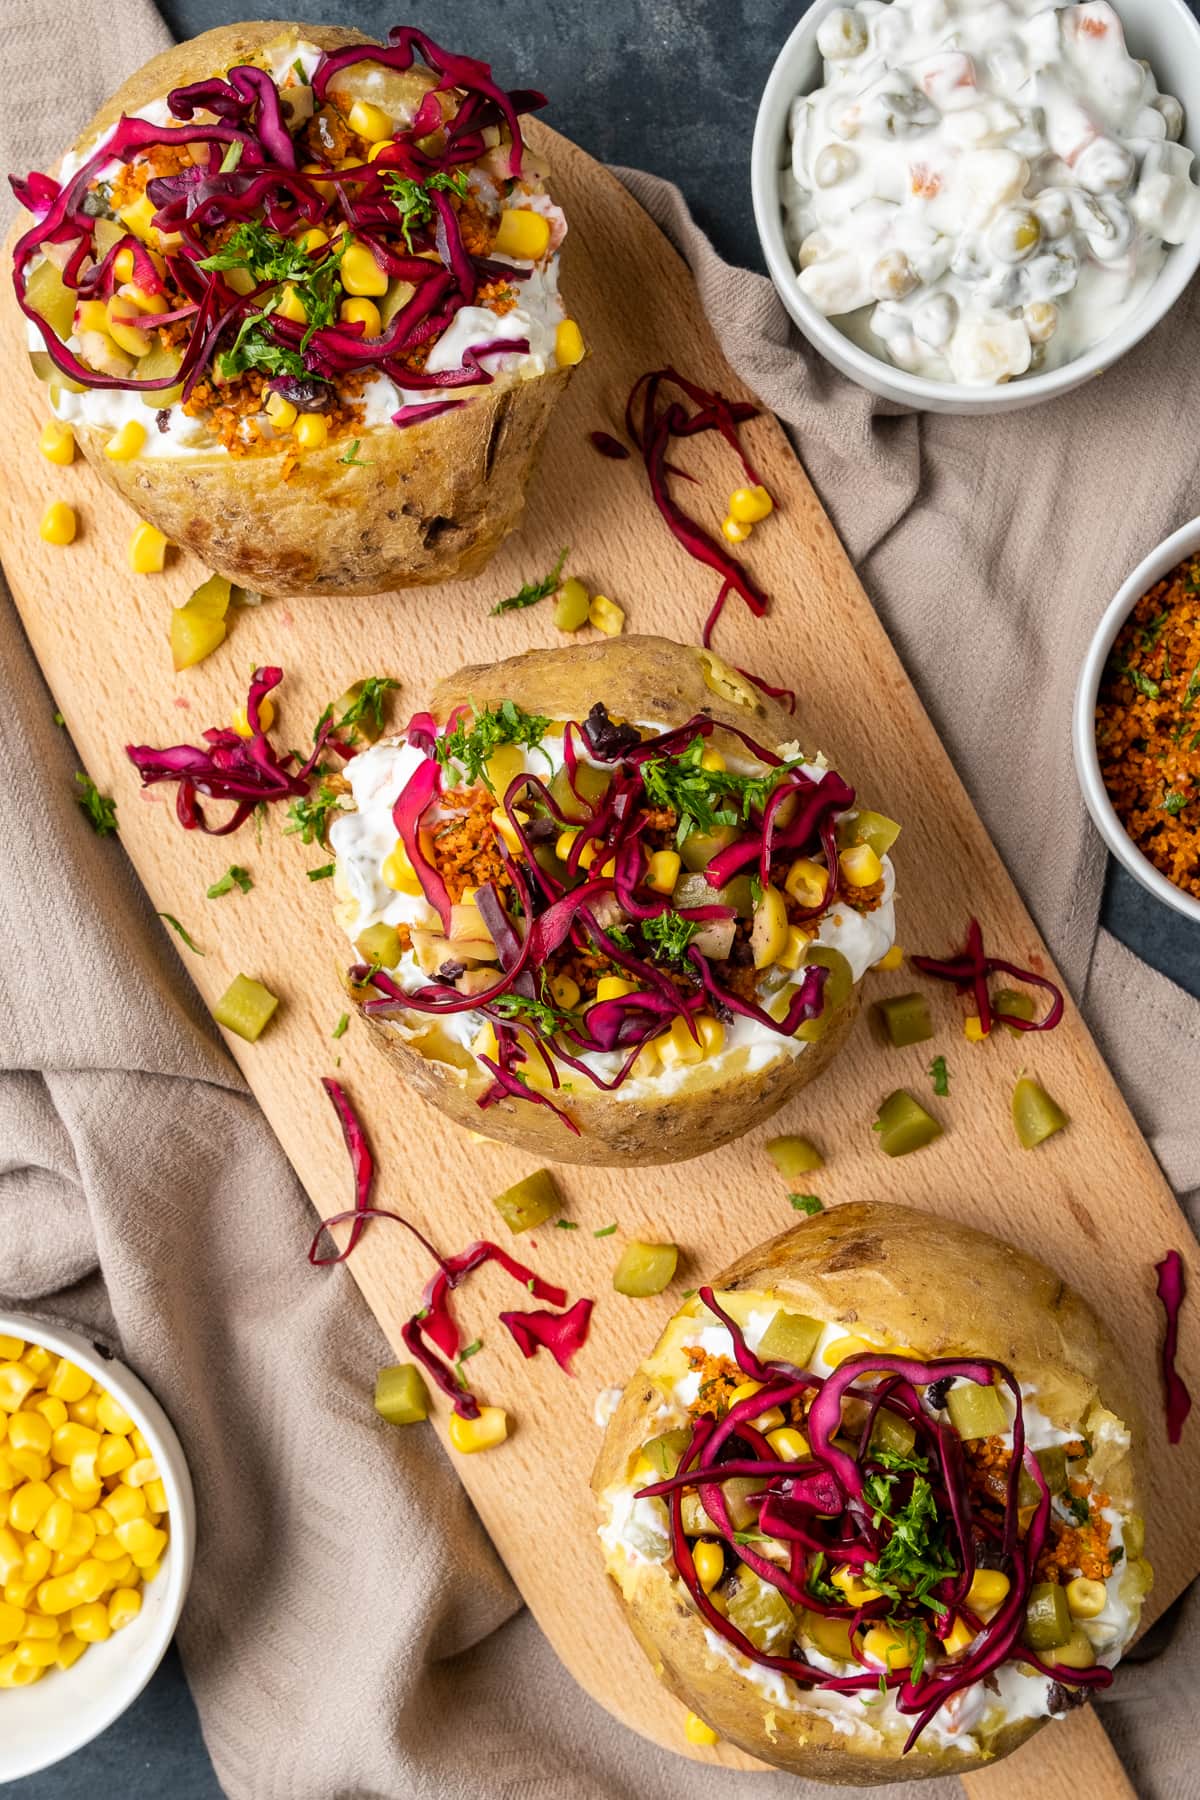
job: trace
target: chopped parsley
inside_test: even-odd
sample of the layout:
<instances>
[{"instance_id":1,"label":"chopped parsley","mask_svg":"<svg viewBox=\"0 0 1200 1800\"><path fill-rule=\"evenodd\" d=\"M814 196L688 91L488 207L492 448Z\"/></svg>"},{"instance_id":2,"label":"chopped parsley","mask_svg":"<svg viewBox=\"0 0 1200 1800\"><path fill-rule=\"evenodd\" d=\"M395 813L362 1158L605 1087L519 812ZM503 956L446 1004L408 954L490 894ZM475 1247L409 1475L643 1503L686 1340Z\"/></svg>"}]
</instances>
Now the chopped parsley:
<instances>
[{"instance_id":1,"label":"chopped parsley","mask_svg":"<svg viewBox=\"0 0 1200 1800\"><path fill-rule=\"evenodd\" d=\"M709 833L747 821L755 810L760 810L781 780L804 761L802 757L780 764L760 776L744 776L725 770L710 770L701 766L705 750L705 739L698 735L681 755L646 759L641 768L647 797L652 805L672 810L678 817L676 837L679 843L695 832Z\"/></svg>"},{"instance_id":2,"label":"chopped parsley","mask_svg":"<svg viewBox=\"0 0 1200 1800\"><path fill-rule=\"evenodd\" d=\"M830 1602L843 1603L846 1597L834 1586L824 1572L827 1558L824 1553L818 1552L812 1559L806 1585L814 1597Z\"/></svg>"},{"instance_id":3,"label":"chopped parsley","mask_svg":"<svg viewBox=\"0 0 1200 1800\"><path fill-rule=\"evenodd\" d=\"M556 593L561 583L562 571L569 548L564 548L550 573L539 581L524 584L516 594L501 601L491 609L493 617L509 611L527 608Z\"/></svg>"},{"instance_id":4,"label":"chopped parsley","mask_svg":"<svg viewBox=\"0 0 1200 1800\"><path fill-rule=\"evenodd\" d=\"M60 710L56 710L53 715L53 721L56 726L61 728L65 728L65 720L64 716Z\"/></svg>"},{"instance_id":5,"label":"chopped parsley","mask_svg":"<svg viewBox=\"0 0 1200 1800\"><path fill-rule=\"evenodd\" d=\"M267 290L259 296L261 311L246 314L230 349L217 357L218 377L227 381L252 368L271 376L286 374L308 381L317 379L304 363L303 355L314 332L334 322L341 297L340 268L350 237L311 256L298 241L268 229L260 220L247 220L234 231L224 246L197 266L212 271L246 270L256 285ZM307 323L298 351L273 341L268 317L279 306L285 284L291 286L304 308Z\"/></svg>"},{"instance_id":6,"label":"chopped parsley","mask_svg":"<svg viewBox=\"0 0 1200 1800\"><path fill-rule=\"evenodd\" d=\"M492 1009L506 1019L515 1019L532 1027L542 1037L550 1037L558 1030L572 1023L572 1015L547 1002L538 1000L532 997L511 992L500 996L492 1003Z\"/></svg>"},{"instance_id":7,"label":"chopped parsley","mask_svg":"<svg viewBox=\"0 0 1200 1800\"><path fill-rule=\"evenodd\" d=\"M958 1572L947 1548L945 1523L939 1514L923 1457L883 1453L878 1459L885 1464L884 1472L873 1471L864 1478L864 1499L873 1510L875 1526L885 1520L892 1529L877 1562L864 1564L863 1578L892 1599L944 1611L943 1602L930 1597L934 1586ZM902 1474L912 1478L907 1498L896 1510L893 1495Z\"/></svg>"},{"instance_id":8,"label":"chopped parsley","mask_svg":"<svg viewBox=\"0 0 1200 1800\"><path fill-rule=\"evenodd\" d=\"M434 746L437 759L444 771L452 761L462 767L470 785L482 783L494 792L486 774L486 766L493 752L502 745L517 744L532 749L539 747L552 721L548 717L527 713L511 699L505 699L497 709L473 707L474 719L469 727L465 720L460 720L453 731L438 738Z\"/></svg>"},{"instance_id":9,"label":"chopped parsley","mask_svg":"<svg viewBox=\"0 0 1200 1800\"><path fill-rule=\"evenodd\" d=\"M1088 1524L1090 1517L1090 1513L1087 1500L1081 1496L1071 1495L1067 1499L1068 1508L1074 1520L1081 1525Z\"/></svg>"},{"instance_id":10,"label":"chopped parsley","mask_svg":"<svg viewBox=\"0 0 1200 1800\"><path fill-rule=\"evenodd\" d=\"M334 1040L340 1039L345 1033L348 1028L349 1022L349 1015L346 1013L342 1013L339 1018L331 1035Z\"/></svg>"},{"instance_id":11,"label":"chopped parsley","mask_svg":"<svg viewBox=\"0 0 1200 1800\"><path fill-rule=\"evenodd\" d=\"M435 208L430 196L432 190L438 189L452 192L464 199L468 194L468 182L466 172L461 170L452 172L436 171L423 182L389 171L383 174L383 184L400 217L400 227L410 254L414 251L413 233L428 226L434 218Z\"/></svg>"},{"instance_id":12,"label":"chopped parsley","mask_svg":"<svg viewBox=\"0 0 1200 1800\"><path fill-rule=\"evenodd\" d=\"M1200 660L1198 660L1190 675L1181 700L1181 711L1188 712L1200 695Z\"/></svg>"},{"instance_id":13,"label":"chopped parsley","mask_svg":"<svg viewBox=\"0 0 1200 1800\"><path fill-rule=\"evenodd\" d=\"M113 799L103 796L90 776L80 770L74 777L82 792L76 796L78 805L99 837L117 834L116 803Z\"/></svg>"},{"instance_id":14,"label":"chopped parsley","mask_svg":"<svg viewBox=\"0 0 1200 1800\"><path fill-rule=\"evenodd\" d=\"M676 912L670 910L643 921L641 925L642 936L651 952L657 959L669 963L682 964L687 961L688 947L700 929L698 922L685 919Z\"/></svg>"},{"instance_id":15,"label":"chopped parsley","mask_svg":"<svg viewBox=\"0 0 1200 1800\"><path fill-rule=\"evenodd\" d=\"M288 818L291 822L284 827L285 835L299 834L306 845L324 840L329 821L330 814L339 810L339 795L321 780L316 795L294 801L288 809Z\"/></svg>"},{"instance_id":16,"label":"chopped parsley","mask_svg":"<svg viewBox=\"0 0 1200 1800\"><path fill-rule=\"evenodd\" d=\"M617 1223L614 1222L606 1227L594 1230L592 1235L596 1238L603 1238L615 1234L618 1228Z\"/></svg>"},{"instance_id":17,"label":"chopped parsley","mask_svg":"<svg viewBox=\"0 0 1200 1800\"><path fill-rule=\"evenodd\" d=\"M206 890L206 898L211 899L219 898L231 892L235 885L244 893L249 892L254 885L252 878L246 870L238 865L231 865L223 875Z\"/></svg>"},{"instance_id":18,"label":"chopped parsley","mask_svg":"<svg viewBox=\"0 0 1200 1800\"><path fill-rule=\"evenodd\" d=\"M321 881L332 877L335 872L335 864L331 862L318 868L306 871L307 879L311 882Z\"/></svg>"},{"instance_id":19,"label":"chopped parsley","mask_svg":"<svg viewBox=\"0 0 1200 1800\"><path fill-rule=\"evenodd\" d=\"M456 1374L460 1387L464 1390L468 1387L462 1365L484 1347L481 1339L475 1339L461 1350L455 1361Z\"/></svg>"},{"instance_id":20,"label":"chopped parsley","mask_svg":"<svg viewBox=\"0 0 1200 1800\"><path fill-rule=\"evenodd\" d=\"M382 733L384 726L384 711L387 692L398 689L400 684L395 679L380 677L367 677L349 690L355 697L341 718L335 722L334 731L339 734L346 730L356 731L365 719L369 719L376 736ZM314 733L314 740L334 710L332 704L325 709Z\"/></svg>"},{"instance_id":21,"label":"chopped parsley","mask_svg":"<svg viewBox=\"0 0 1200 1800\"><path fill-rule=\"evenodd\" d=\"M794 1210L801 1212L808 1216L812 1216L824 1210L823 1203L817 1195L792 1193L788 1196L790 1204Z\"/></svg>"},{"instance_id":22,"label":"chopped parsley","mask_svg":"<svg viewBox=\"0 0 1200 1800\"><path fill-rule=\"evenodd\" d=\"M579 1229L578 1223L562 1218L555 1221L555 1225L558 1229L574 1231Z\"/></svg>"},{"instance_id":23,"label":"chopped parsley","mask_svg":"<svg viewBox=\"0 0 1200 1800\"><path fill-rule=\"evenodd\" d=\"M1190 802L1191 796L1169 789L1159 807L1173 817L1178 816Z\"/></svg>"},{"instance_id":24,"label":"chopped parsley","mask_svg":"<svg viewBox=\"0 0 1200 1800\"><path fill-rule=\"evenodd\" d=\"M157 915L167 923L193 953L202 956L206 954L194 941L188 932L176 917L166 911L159 911Z\"/></svg>"},{"instance_id":25,"label":"chopped parsley","mask_svg":"<svg viewBox=\"0 0 1200 1800\"><path fill-rule=\"evenodd\" d=\"M362 459L357 454L361 444L361 439L355 439L349 448L337 461L341 464L354 467L361 466L372 466L372 459Z\"/></svg>"},{"instance_id":26,"label":"chopped parsley","mask_svg":"<svg viewBox=\"0 0 1200 1800\"><path fill-rule=\"evenodd\" d=\"M1126 665L1121 671L1129 679L1136 691L1145 697L1155 699L1160 696L1160 688L1158 684L1145 674L1142 670Z\"/></svg>"},{"instance_id":27,"label":"chopped parsley","mask_svg":"<svg viewBox=\"0 0 1200 1800\"><path fill-rule=\"evenodd\" d=\"M932 1080L934 1094L941 1097L949 1096L949 1082L950 1076L945 1057L939 1054L930 1064L928 1072Z\"/></svg>"}]
</instances>

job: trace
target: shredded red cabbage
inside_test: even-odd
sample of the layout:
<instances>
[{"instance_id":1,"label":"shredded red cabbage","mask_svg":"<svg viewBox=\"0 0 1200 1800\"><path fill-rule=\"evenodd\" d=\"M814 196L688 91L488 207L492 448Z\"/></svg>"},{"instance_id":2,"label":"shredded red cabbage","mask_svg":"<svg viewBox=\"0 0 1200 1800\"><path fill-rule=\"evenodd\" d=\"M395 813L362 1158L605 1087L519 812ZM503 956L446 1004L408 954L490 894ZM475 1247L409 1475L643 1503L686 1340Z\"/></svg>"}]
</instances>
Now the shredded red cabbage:
<instances>
[{"instance_id":1,"label":"shredded red cabbage","mask_svg":"<svg viewBox=\"0 0 1200 1800\"><path fill-rule=\"evenodd\" d=\"M572 1375L571 1360L586 1342L594 1302L588 1298L582 1298L566 1312L556 1314L544 1311L517 1312L513 1311L500 1313L500 1318L527 1359L533 1357L539 1348L548 1348L561 1369Z\"/></svg>"},{"instance_id":2,"label":"shredded red cabbage","mask_svg":"<svg viewBox=\"0 0 1200 1800\"><path fill-rule=\"evenodd\" d=\"M1192 1406L1192 1397L1176 1366L1180 1314L1186 1291L1185 1269L1181 1255L1177 1250L1172 1250L1156 1265L1157 1283L1156 1291L1164 1309L1165 1325L1162 1353L1166 1421L1168 1440L1171 1444L1177 1444Z\"/></svg>"},{"instance_id":3,"label":"shredded red cabbage","mask_svg":"<svg viewBox=\"0 0 1200 1800\"><path fill-rule=\"evenodd\" d=\"M322 1257L315 1254L320 1231L310 1247L309 1260L316 1266L326 1266L342 1261L353 1251L361 1236L370 1206L370 1195L374 1177L374 1164L363 1128L340 1083L330 1078L322 1078L322 1086L330 1098L338 1117L351 1161L355 1185L354 1223L344 1249L335 1255Z\"/></svg>"},{"instance_id":4,"label":"shredded red cabbage","mask_svg":"<svg viewBox=\"0 0 1200 1800\"><path fill-rule=\"evenodd\" d=\"M969 922L965 948L958 956L942 959L918 955L911 956L913 966L935 979L951 982L961 991L974 993L982 1033L987 1036L994 1021L1020 1031L1051 1030L1061 1021L1065 1006L1062 990L1048 977L986 954L980 924L973 917ZM1004 974L1022 983L1048 992L1051 996L1050 1008L1042 1019L1027 1020L1017 1015L996 1009L991 1003L987 978L994 973Z\"/></svg>"},{"instance_id":5,"label":"shredded red cabbage","mask_svg":"<svg viewBox=\"0 0 1200 1800\"><path fill-rule=\"evenodd\" d=\"M595 430L589 433L589 440L598 453L611 460L628 460L631 454L627 446L621 443L616 437L604 430Z\"/></svg>"}]
</instances>

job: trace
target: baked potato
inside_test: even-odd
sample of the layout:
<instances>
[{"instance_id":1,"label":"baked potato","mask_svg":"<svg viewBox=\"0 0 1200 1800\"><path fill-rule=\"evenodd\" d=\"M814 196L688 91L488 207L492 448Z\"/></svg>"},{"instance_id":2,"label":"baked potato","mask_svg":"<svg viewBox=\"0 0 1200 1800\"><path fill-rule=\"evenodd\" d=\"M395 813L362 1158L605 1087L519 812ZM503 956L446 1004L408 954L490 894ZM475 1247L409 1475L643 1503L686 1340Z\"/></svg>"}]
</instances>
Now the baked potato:
<instances>
[{"instance_id":1,"label":"baked potato","mask_svg":"<svg viewBox=\"0 0 1200 1800\"><path fill-rule=\"evenodd\" d=\"M36 221L16 246L15 278L36 365L89 462L142 516L232 581L263 593L366 593L473 576L519 520L530 470L553 405L584 345L557 292L564 216L545 191L546 167L523 146L518 114L541 96L503 93L485 65L445 52L419 31L396 28L384 49L354 30L266 22L218 27L155 58L133 76L91 122L61 166L60 184L39 173L14 186Z\"/></svg>"},{"instance_id":2,"label":"baked potato","mask_svg":"<svg viewBox=\"0 0 1200 1800\"><path fill-rule=\"evenodd\" d=\"M1116 1347L1085 1303L1037 1260L981 1232L892 1204L848 1204L820 1214L738 1260L681 1308L614 1408L593 1478L604 1555L634 1631L661 1679L708 1728L764 1761L823 1782L856 1786L964 1772L1005 1754L1103 1683L1134 1632L1151 1577L1139 1511L1140 1409Z\"/></svg>"},{"instance_id":3,"label":"baked potato","mask_svg":"<svg viewBox=\"0 0 1200 1800\"><path fill-rule=\"evenodd\" d=\"M854 791L820 758L799 748L790 716L709 652L633 635L545 651L460 671L437 687L430 712L348 764L349 807L330 827L339 921L359 950L350 991L379 1043L410 1087L460 1123L563 1162L660 1163L695 1157L760 1123L823 1069L845 1039L857 1007L857 983L894 940L893 875L887 852L900 827L856 805Z\"/></svg>"}]
</instances>

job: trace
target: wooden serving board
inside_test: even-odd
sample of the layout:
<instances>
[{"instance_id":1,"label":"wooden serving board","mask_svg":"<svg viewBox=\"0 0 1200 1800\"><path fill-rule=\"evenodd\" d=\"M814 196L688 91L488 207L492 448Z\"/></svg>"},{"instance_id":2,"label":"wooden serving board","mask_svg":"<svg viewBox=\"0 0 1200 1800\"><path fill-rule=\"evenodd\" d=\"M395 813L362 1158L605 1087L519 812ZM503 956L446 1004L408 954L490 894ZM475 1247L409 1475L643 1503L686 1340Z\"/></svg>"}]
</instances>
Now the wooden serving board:
<instances>
[{"instance_id":1,"label":"wooden serving board","mask_svg":"<svg viewBox=\"0 0 1200 1800\"><path fill-rule=\"evenodd\" d=\"M326 702L367 673L400 678L395 721L423 702L435 677L462 664L557 642L548 605L491 618L491 605L548 569L567 544L570 570L626 607L630 628L696 642L716 583L676 546L651 503L639 461L604 461L588 441L596 427L620 433L625 396L638 374L669 361L705 385L741 391L718 351L685 265L617 182L579 150L541 129L570 221L563 283L591 347L553 421L523 528L481 577L466 585L368 600L278 601L235 615L226 645L198 668L173 677L167 645L168 612L206 573L176 556L162 577L132 577L125 557L133 519L84 467L50 468L34 448L47 405L27 366L20 321L6 281L0 343L0 412L10 456L0 504L0 552L32 643L88 771L118 803L121 839L156 907L177 915L208 955L179 954L210 1005L239 970L262 979L283 998L275 1023L257 1045L229 1044L321 1215L350 1204L346 1151L317 1079L336 1070L366 1122L380 1168L378 1202L407 1212L447 1251L502 1229L488 1199L531 1167L521 1152L476 1141L404 1092L356 1025L334 1044L348 947L330 917L330 886L304 879L327 856L281 834L282 817L226 841L180 830L168 787L144 793L121 748L128 741L195 741L202 727L228 720L255 662L284 666L278 741L303 743ZM901 1053L884 1048L864 1017L835 1067L764 1129L698 1162L637 1172L563 1168L559 1178L576 1231L544 1230L517 1247L546 1276L599 1301L574 1381L544 1356L526 1364L495 1319L513 1290L494 1269L478 1274L457 1301L466 1336L485 1340L470 1373L482 1398L508 1406L516 1429L502 1449L457 1463L463 1481L520 1589L573 1676L625 1724L680 1753L745 1768L737 1752L686 1747L681 1712L642 1664L602 1573L587 1483L599 1439L591 1414L598 1390L628 1377L687 1288L796 1219L761 1141L778 1130L803 1130L824 1148L829 1166L811 1181L826 1203L889 1196L991 1229L1044 1256L1111 1318L1144 1382L1151 1433L1150 1547L1158 1573L1151 1612L1171 1601L1199 1569L1200 1429L1170 1450L1161 1425L1153 1261L1179 1246L1200 1292L1195 1243L1076 1011L1047 1037L967 1045L957 996L942 987L931 993L938 1040ZM760 623L732 599L716 639L727 658L799 690L798 736L825 751L871 803L905 823L897 851L900 939L907 948L948 954L976 912L990 943L1020 965L1049 969L1051 960L953 770L781 428L768 416L749 427L749 446L780 504L748 545L748 561L775 603ZM972 1794L1028 1793L1035 1753L1039 1794L1097 1794L1130 1793L1100 1727L1088 1713L1044 1734L1054 1743L968 1781ZM375 1224L348 1265L395 1349L429 1271L405 1233ZM869 1128L882 1096L903 1085L931 1103L947 1130L933 1148L889 1163ZM678 1279L660 1299L632 1303L613 1294L609 1275L628 1236L681 1243ZM1019 1066L1031 1068L1071 1115L1071 1130L1033 1154L1019 1150L1007 1111ZM704 482L688 494L717 527L738 472L721 446L697 441L684 454ZM81 534L68 550L42 544L37 521L52 494L78 507ZM209 905L203 893L234 859L252 869L255 890ZM950 1097L932 1101L926 1068L940 1050L953 1071ZM304 1262L309 1226L297 1220L297 1281L337 1279ZM907 970L868 978L868 998L911 988ZM528 1532L527 1497L534 1482L544 1508L538 1533ZM1200 1341L1185 1331L1190 1381L1200 1387Z\"/></svg>"}]
</instances>

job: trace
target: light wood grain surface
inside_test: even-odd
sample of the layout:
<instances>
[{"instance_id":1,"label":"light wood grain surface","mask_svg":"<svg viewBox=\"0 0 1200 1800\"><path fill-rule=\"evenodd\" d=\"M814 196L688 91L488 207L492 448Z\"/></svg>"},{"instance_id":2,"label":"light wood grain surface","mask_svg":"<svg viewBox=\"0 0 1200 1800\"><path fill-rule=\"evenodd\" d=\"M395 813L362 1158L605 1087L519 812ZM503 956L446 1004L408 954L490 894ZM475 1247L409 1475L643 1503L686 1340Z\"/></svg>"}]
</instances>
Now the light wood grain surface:
<instances>
[{"instance_id":1,"label":"light wood grain surface","mask_svg":"<svg viewBox=\"0 0 1200 1800\"><path fill-rule=\"evenodd\" d=\"M672 361L691 377L736 393L682 262L618 184L575 148L541 129L571 223L563 283L593 352L555 414L523 529L483 576L464 586L372 600L276 601L236 616L225 646L198 668L174 677L167 646L168 611L205 573L179 558L158 578L130 576L125 553L133 519L82 467L51 469L34 448L47 405L23 358L21 323L6 287L0 343L0 405L9 465L0 503L0 551L32 643L87 769L118 802L122 842L157 907L177 914L207 955L179 954L209 1004L239 970L263 979L283 998L276 1022L257 1045L229 1044L320 1214L350 1205L351 1184L340 1134L317 1079L337 1072L367 1124L380 1169L378 1203L404 1210L446 1251L499 1228L488 1199L530 1167L520 1152L477 1143L400 1088L357 1026L333 1043L348 947L329 916L330 887L304 879L327 856L281 834L282 817L223 841L181 831L166 787L141 794L124 743L194 741L203 727L228 720L255 662L281 663L279 742L303 743L326 702L366 673L401 679L396 719L424 701L434 677L461 664L557 641L547 606L491 618L490 606L548 569L567 544L570 570L627 607L630 627L696 642L716 586L673 542L649 500L639 462L603 461L587 440L596 427L619 432L626 391L642 371ZM1075 1009L1046 1037L966 1044L961 1001L941 987L931 995L938 1040L900 1053L883 1048L864 1017L838 1063L768 1128L803 1131L824 1146L829 1165L812 1182L826 1203L889 1196L992 1229L1046 1258L1111 1318L1145 1384L1150 1441L1149 1551L1158 1572L1151 1611L1169 1603L1200 1567L1194 1496L1200 1489L1200 1431L1170 1450L1161 1423L1153 1262L1177 1245L1197 1280L1194 1241ZM546 1230L520 1248L543 1274L599 1301L574 1381L543 1357L526 1364L495 1319L514 1293L494 1269L475 1276L456 1301L466 1337L485 1340L470 1370L482 1398L508 1406L517 1428L502 1449L457 1464L479 1514L557 1652L584 1687L629 1726L678 1752L745 1767L738 1753L685 1747L680 1708L660 1691L636 1652L600 1569L587 1482L599 1438L591 1413L598 1390L629 1375L688 1286L794 1219L763 1146L762 1131L701 1161L642 1173L564 1168L559 1177L577 1232ZM1050 968L1049 956L971 806L780 427L763 417L747 438L780 507L748 545L748 560L775 603L760 623L731 599L716 645L731 660L798 689L800 739L826 751L867 800L905 823L896 854L900 940L909 949L943 954L959 946L972 912L997 950L1024 967ZM1005 1767L969 1779L972 1796L1128 1793L1101 1728L1090 1715L1057 1725ZM429 1270L399 1227L371 1226L349 1266L395 1349ZM901 1085L928 1101L947 1126L938 1144L895 1163L882 1156L869 1126L882 1096ZM676 1239L684 1249L676 1284L656 1301L630 1302L613 1295L609 1276L623 1240ZM1031 1069L1070 1114L1071 1129L1032 1154L1017 1147L1007 1109L1019 1067ZM716 528L738 470L707 441L684 452L705 483L688 494ZM36 525L52 494L79 508L81 535L68 550L43 545ZM209 904L203 895L232 859L253 871L254 891ZM296 1282L347 1281L304 1261L313 1218L295 1219ZM926 1066L940 1050L952 1068L950 1097L933 1101ZM869 977L868 997L911 988L911 972ZM1185 1332L1185 1365L1200 1384L1195 1336Z\"/></svg>"}]
</instances>

